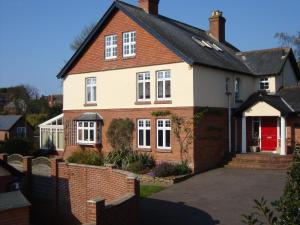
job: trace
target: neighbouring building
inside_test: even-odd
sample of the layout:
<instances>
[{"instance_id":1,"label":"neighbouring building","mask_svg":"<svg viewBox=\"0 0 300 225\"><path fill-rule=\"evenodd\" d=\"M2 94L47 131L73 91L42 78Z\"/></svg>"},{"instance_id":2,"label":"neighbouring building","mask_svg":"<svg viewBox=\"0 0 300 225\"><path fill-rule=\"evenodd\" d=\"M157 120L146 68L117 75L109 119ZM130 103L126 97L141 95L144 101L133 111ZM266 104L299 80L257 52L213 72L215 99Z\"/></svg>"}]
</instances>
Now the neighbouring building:
<instances>
[{"instance_id":1,"label":"neighbouring building","mask_svg":"<svg viewBox=\"0 0 300 225\"><path fill-rule=\"evenodd\" d=\"M24 116L18 115L0 115L0 141L5 141L5 140L18 138L31 139L33 138L33 128L30 124L26 122Z\"/></svg>"},{"instance_id":2,"label":"neighbouring building","mask_svg":"<svg viewBox=\"0 0 300 225\"><path fill-rule=\"evenodd\" d=\"M244 52L239 50L226 40L225 18L220 10L213 11L209 19L209 27L207 31L178 21L159 14L159 0L138 0L138 6L115 0L83 43L59 73L57 77L63 81L64 104L63 108L64 144L64 158L69 155L80 146L97 149L107 154L111 149L105 134L113 118L129 118L135 123L133 142L134 150L153 154L158 162L165 161L177 162L181 160L179 144L172 132L172 122L170 116L151 116L158 111L168 111L191 119L198 112L206 112L200 123L193 127L195 138L190 147L188 157L192 168L196 171L203 171L214 167L220 163L227 152L248 152L251 146L255 146L263 151L284 155L300 141L299 136L300 111L298 82L300 75L292 49L280 48Z\"/></svg>"}]
</instances>

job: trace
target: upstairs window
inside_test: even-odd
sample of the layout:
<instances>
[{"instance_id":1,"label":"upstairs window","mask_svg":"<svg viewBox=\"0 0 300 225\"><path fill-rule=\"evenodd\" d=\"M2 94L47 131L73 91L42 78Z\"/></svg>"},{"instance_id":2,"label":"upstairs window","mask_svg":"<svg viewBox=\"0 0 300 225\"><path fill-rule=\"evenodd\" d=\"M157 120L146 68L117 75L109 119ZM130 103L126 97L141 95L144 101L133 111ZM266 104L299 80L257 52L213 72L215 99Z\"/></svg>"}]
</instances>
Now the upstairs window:
<instances>
[{"instance_id":1,"label":"upstairs window","mask_svg":"<svg viewBox=\"0 0 300 225\"><path fill-rule=\"evenodd\" d=\"M161 119L157 120L157 148L160 149L170 149L171 147L171 121L168 119Z\"/></svg>"},{"instance_id":2,"label":"upstairs window","mask_svg":"<svg viewBox=\"0 0 300 225\"><path fill-rule=\"evenodd\" d=\"M123 57L132 57L136 55L136 32L126 32L128 33L123 33Z\"/></svg>"},{"instance_id":3,"label":"upstairs window","mask_svg":"<svg viewBox=\"0 0 300 225\"><path fill-rule=\"evenodd\" d=\"M240 99L240 80L241 79L237 78L235 80L235 101L239 101Z\"/></svg>"},{"instance_id":4,"label":"upstairs window","mask_svg":"<svg viewBox=\"0 0 300 225\"><path fill-rule=\"evenodd\" d=\"M86 78L86 103L96 103L96 78L94 77L90 77L92 78Z\"/></svg>"},{"instance_id":5,"label":"upstairs window","mask_svg":"<svg viewBox=\"0 0 300 225\"><path fill-rule=\"evenodd\" d=\"M17 127L17 137L22 138L26 138L26 127Z\"/></svg>"},{"instance_id":6,"label":"upstairs window","mask_svg":"<svg viewBox=\"0 0 300 225\"><path fill-rule=\"evenodd\" d=\"M150 138L151 124L150 120L138 120L138 147L141 148L150 148Z\"/></svg>"},{"instance_id":7,"label":"upstairs window","mask_svg":"<svg viewBox=\"0 0 300 225\"><path fill-rule=\"evenodd\" d=\"M138 79L137 83L138 85L137 89L138 91L138 100L141 101L149 100L150 98L150 73L148 72L144 72L146 73L138 73L137 77Z\"/></svg>"},{"instance_id":8,"label":"upstairs window","mask_svg":"<svg viewBox=\"0 0 300 225\"><path fill-rule=\"evenodd\" d=\"M260 90L268 90L269 88L269 79L267 78L261 78L260 81Z\"/></svg>"},{"instance_id":9,"label":"upstairs window","mask_svg":"<svg viewBox=\"0 0 300 225\"><path fill-rule=\"evenodd\" d=\"M169 70L165 71L158 71L157 74L157 99L160 100L167 100L171 98L171 74Z\"/></svg>"},{"instance_id":10,"label":"upstairs window","mask_svg":"<svg viewBox=\"0 0 300 225\"><path fill-rule=\"evenodd\" d=\"M90 121L81 121L77 122L77 143L83 145L88 145L99 144L101 141L101 126L100 122Z\"/></svg>"},{"instance_id":11,"label":"upstairs window","mask_svg":"<svg viewBox=\"0 0 300 225\"><path fill-rule=\"evenodd\" d=\"M106 36L105 39L105 59L113 59L117 58L117 35L109 35L111 36Z\"/></svg>"},{"instance_id":12,"label":"upstairs window","mask_svg":"<svg viewBox=\"0 0 300 225\"><path fill-rule=\"evenodd\" d=\"M225 83L225 93L229 93L230 91L230 78L226 78Z\"/></svg>"}]
</instances>

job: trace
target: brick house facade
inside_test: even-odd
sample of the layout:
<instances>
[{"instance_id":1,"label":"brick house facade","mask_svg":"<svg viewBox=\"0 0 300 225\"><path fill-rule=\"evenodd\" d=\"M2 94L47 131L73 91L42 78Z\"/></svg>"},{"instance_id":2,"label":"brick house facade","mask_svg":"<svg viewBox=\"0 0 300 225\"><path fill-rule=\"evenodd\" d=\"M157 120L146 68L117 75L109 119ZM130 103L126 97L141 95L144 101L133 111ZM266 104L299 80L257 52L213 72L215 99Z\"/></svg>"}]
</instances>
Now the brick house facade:
<instances>
[{"instance_id":1,"label":"brick house facade","mask_svg":"<svg viewBox=\"0 0 300 225\"><path fill-rule=\"evenodd\" d=\"M133 149L153 154L158 162L167 161L177 162L181 159L179 146L172 132L170 117L159 118L153 117L151 113L157 111L169 111L189 119L203 109L209 109L199 124L193 126L194 140L189 149L189 162L194 171L203 171L219 165L226 152L243 151L247 148L245 126L242 110L250 108L249 99L253 93L264 91L268 95L276 95L278 91L287 87L297 85L300 75L291 49L276 49L247 52L241 52L225 40L225 19L221 11L214 11L209 19L210 27L207 32L203 30L160 15L158 11L159 1L140 0L138 7L119 1L115 1L100 20L91 33L57 76L64 81L64 120L65 142L64 157L66 158L79 147L92 148L100 146L96 149L106 154L111 150L106 137L106 131L113 118L129 118L134 122ZM98 115L104 124L91 135L89 126L99 126L97 122L80 120L86 113ZM141 141L139 137L139 129L150 130L150 134ZM145 149L139 143L147 142ZM263 61L265 57L273 60ZM96 146L96 135L99 141ZM278 112L286 113L285 109ZM296 109L292 112L297 115Z\"/></svg>"}]
</instances>

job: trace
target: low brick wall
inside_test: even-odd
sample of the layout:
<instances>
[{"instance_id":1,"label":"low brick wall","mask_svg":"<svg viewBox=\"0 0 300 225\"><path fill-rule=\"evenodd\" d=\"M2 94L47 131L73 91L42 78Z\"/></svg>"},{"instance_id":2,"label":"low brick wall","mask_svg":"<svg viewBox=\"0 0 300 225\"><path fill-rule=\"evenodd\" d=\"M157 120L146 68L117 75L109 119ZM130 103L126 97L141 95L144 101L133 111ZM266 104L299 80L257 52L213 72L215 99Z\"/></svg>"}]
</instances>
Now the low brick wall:
<instances>
[{"instance_id":1,"label":"low brick wall","mask_svg":"<svg viewBox=\"0 0 300 225\"><path fill-rule=\"evenodd\" d=\"M9 209L11 210L1 211L0 214L0 224L3 225L29 225L29 207L22 207L24 208Z\"/></svg>"}]
</instances>

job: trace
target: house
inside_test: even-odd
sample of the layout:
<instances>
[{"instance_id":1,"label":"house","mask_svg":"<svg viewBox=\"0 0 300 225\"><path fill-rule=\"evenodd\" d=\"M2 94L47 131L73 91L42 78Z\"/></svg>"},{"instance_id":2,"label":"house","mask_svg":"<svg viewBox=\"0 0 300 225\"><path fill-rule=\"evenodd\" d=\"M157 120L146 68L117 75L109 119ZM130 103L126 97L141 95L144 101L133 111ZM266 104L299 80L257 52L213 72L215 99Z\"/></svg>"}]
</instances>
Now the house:
<instances>
[{"instance_id":1,"label":"house","mask_svg":"<svg viewBox=\"0 0 300 225\"><path fill-rule=\"evenodd\" d=\"M56 77L63 80L64 105L63 109L65 142L64 157L68 156L80 146L96 149L107 154L111 149L105 134L113 118L129 118L134 122L133 149L153 154L158 162L166 161L177 162L181 160L180 147L172 131L172 122L170 116L153 116L153 112L167 111L191 119L197 112L205 112L205 116L199 124L193 126L194 140L189 147L188 159L194 171L203 171L214 167L220 163L227 152L248 152L251 146L257 146L263 151L284 155L288 153L288 146L292 147L299 139L295 140L295 131L300 121L299 96L298 82L300 75L292 49L281 48L242 52L226 40L226 21L221 11L215 10L209 18L209 29L206 31L159 14L159 0L138 0L138 7L115 0L87 38Z\"/></svg>"},{"instance_id":2,"label":"house","mask_svg":"<svg viewBox=\"0 0 300 225\"><path fill-rule=\"evenodd\" d=\"M25 116L17 115L0 115L0 141L4 141L10 139L21 138L32 139L33 137L33 129L31 125L27 123L24 117Z\"/></svg>"}]
</instances>

